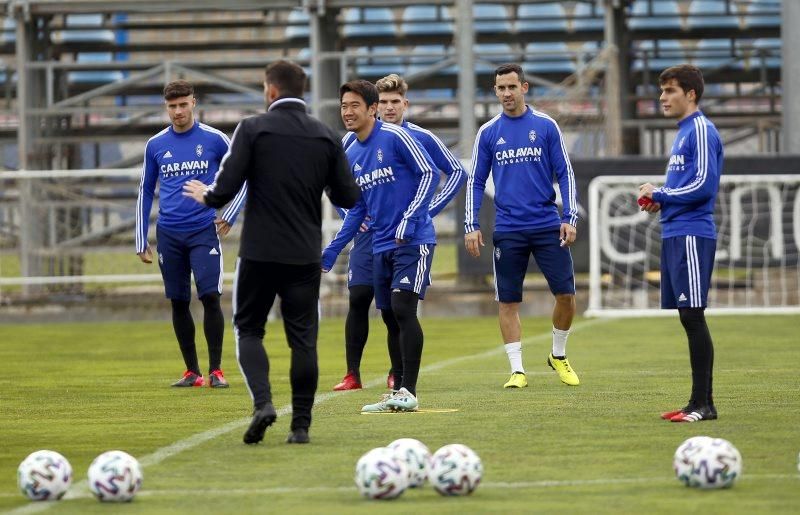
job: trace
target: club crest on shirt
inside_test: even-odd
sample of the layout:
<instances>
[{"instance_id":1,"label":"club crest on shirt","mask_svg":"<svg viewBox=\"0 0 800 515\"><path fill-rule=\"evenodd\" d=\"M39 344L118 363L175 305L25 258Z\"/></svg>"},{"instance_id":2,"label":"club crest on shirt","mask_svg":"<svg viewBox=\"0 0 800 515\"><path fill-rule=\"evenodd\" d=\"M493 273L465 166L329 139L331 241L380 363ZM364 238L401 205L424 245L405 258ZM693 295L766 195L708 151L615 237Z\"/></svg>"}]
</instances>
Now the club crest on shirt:
<instances>
[{"instance_id":1,"label":"club crest on shirt","mask_svg":"<svg viewBox=\"0 0 800 515\"><path fill-rule=\"evenodd\" d=\"M531 130L528 135L531 142L532 144L535 140L537 135L535 130Z\"/></svg>"},{"instance_id":2,"label":"club crest on shirt","mask_svg":"<svg viewBox=\"0 0 800 515\"><path fill-rule=\"evenodd\" d=\"M377 151L376 155L379 162L383 163L383 154L382 149L379 148Z\"/></svg>"},{"instance_id":3,"label":"club crest on shirt","mask_svg":"<svg viewBox=\"0 0 800 515\"><path fill-rule=\"evenodd\" d=\"M201 156L203 152L203 148L201 144L198 144L196 147L195 152L196 150L196 154L199 158Z\"/></svg>"},{"instance_id":4,"label":"club crest on shirt","mask_svg":"<svg viewBox=\"0 0 800 515\"><path fill-rule=\"evenodd\" d=\"M501 256L501 249L499 248L495 248L495 258L498 262L500 260Z\"/></svg>"}]
</instances>

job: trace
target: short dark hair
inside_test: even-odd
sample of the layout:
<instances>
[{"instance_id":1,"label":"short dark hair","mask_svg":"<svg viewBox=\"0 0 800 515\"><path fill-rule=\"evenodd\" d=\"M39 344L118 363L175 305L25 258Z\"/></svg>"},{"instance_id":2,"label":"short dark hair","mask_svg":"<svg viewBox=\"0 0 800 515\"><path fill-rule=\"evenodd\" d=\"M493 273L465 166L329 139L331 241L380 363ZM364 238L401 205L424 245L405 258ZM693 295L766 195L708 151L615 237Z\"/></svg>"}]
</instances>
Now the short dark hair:
<instances>
[{"instance_id":1,"label":"short dark hair","mask_svg":"<svg viewBox=\"0 0 800 515\"><path fill-rule=\"evenodd\" d=\"M350 92L354 93L362 97L368 107L379 102L379 94L375 85L369 81L363 80L354 80L346 83L341 86L339 92L340 103L345 93Z\"/></svg>"},{"instance_id":2,"label":"short dark hair","mask_svg":"<svg viewBox=\"0 0 800 515\"><path fill-rule=\"evenodd\" d=\"M691 90L694 90L696 95L696 103L699 103L704 91L704 80L701 70L695 66L687 64L682 64L667 68L659 75L659 85L663 85L673 79L675 79L682 90L686 93Z\"/></svg>"},{"instance_id":3,"label":"short dark hair","mask_svg":"<svg viewBox=\"0 0 800 515\"><path fill-rule=\"evenodd\" d=\"M305 90L306 80L306 75L303 69L297 64L287 60L278 60L268 65L265 70L265 79L267 84L274 85L278 90L280 96L289 96L298 98L302 98Z\"/></svg>"},{"instance_id":4,"label":"short dark hair","mask_svg":"<svg viewBox=\"0 0 800 515\"><path fill-rule=\"evenodd\" d=\"M194 95L194 88L190 82L183 80L176 80L168 83L165 87L163 93L165 100L171 100L182 97Z\"/></svg>"},{"instance_id":5,"label":"short dark hair","mask_svg":"<svg viewBox=\"0 0 800 515\"><path fill-rule=\"evenodd\" d=\"M522 68L519 64L513 63L507 63L503 64L496 68L494 77L507 74L514 72L517 74L521 84L525 82L524 72Z\"/></svg>"}]
</instances>

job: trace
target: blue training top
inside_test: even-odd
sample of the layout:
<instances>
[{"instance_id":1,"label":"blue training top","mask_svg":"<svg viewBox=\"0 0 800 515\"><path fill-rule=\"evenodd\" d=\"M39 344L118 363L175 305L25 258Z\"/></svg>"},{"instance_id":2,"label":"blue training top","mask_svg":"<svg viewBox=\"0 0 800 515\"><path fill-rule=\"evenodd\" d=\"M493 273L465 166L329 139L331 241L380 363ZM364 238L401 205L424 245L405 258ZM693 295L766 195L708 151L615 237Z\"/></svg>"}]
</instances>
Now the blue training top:
<instances>
[{"instance_id":1,"label":"blue training top","mask_svg":"<svg viewBox=\"0 0 800 515\"><path fill-rule=\"evenodd\" d=\"M380 253L397 247L396 239L405 240L406 245L436 244L435 232L429 213L429 207L438 183L438 176L434 173L435 167L430 156L409 133L400 127L377 120L371 134L362 142L353 135L345 135L343 143L353 175L362 192L362 197L356 205L347 212L342 228L323 253L322 268L330 269L342 248L355 236L365 218L369 215L369 224L373 233L373 253Z\"/></svg>"},{"instance_id":2,"label":"blue training top","mask_svg":"<svg viewBox=\"0 0 800 515\"><path fill-rule=\"evenodd\" d=\"M498 114L479 129L473 149L472 160L472 170L469 174L466 191L465 231L469 233L480 228L478 216L487 179L491 171L495 190L494 200L496 208L495 230L502 232L545 229L559 227L562 222L577 226L578 217L577 196L574 173L568 155L562 134L554 119L527 106L525 112L516 118L504 113ZM554 176L558 182L563 204L563 216L559 216L554 185Z\"/></svg>"},{"instance_id":3,"label":"blue training top","mask_svg":"<svg viewBox=\"0 0 800 515\"><path fill-rule=\"evenodd\" d=\"M230 140L224 133L210 126L195 121L193 128L178 134L171 125L149 139L145 147L144 160L136 207L136 252L140 253L146 250L149 225L149 218L157 181L159 185L159 211L157 223L161 227L178 231L194 231L212 224L216 216L216 210L202 205L190 198L183 196L183 184L194 178L210 185L214 182L221 161L229 150ZM220 217L232 225L244 204L247 188L246 183Z\"/></svg>"},{"instance_id":4,"label":"blue training top","mask_svg":"<svg viewBox=\"0 0 800 515\"><path fill-rule=\"evenodd\" d=\"M678 122L679 129L673 144L666 172L665 185L655 189L652 198L661 205L662 238L690 235L716 239L717 235L713 214L723 166L723 146L719 133L713 124L700 110Z\"/></svg>"}]
</instances>

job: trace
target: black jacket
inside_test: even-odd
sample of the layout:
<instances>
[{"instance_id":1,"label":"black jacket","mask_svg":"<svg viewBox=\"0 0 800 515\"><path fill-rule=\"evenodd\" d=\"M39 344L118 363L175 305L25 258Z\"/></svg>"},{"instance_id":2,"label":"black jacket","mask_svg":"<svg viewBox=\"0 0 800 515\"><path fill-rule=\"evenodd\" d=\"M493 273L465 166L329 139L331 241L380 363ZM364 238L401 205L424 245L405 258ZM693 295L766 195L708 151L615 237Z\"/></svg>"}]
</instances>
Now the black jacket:
<instances>
[{"instance_id":1,"label":"black jacket","mask_svg":"<svg viewBox=\"0 0 800 515\"><path fill-rule=\"evenodd\" d=\"M236 127L228 154L224 157L214 184L210 187L205 196L206 204L212 207L221 207L231 200L247 180L248 189L239 257L250 260L291 264L319 263L321 259L321 196L324 191L335 205L345 208L353 207L360 196L338 136L326 125L306 113L305 102L296 98L285 97L272 102L267 113L245 119Z\"/></svg>"}]
</instances>

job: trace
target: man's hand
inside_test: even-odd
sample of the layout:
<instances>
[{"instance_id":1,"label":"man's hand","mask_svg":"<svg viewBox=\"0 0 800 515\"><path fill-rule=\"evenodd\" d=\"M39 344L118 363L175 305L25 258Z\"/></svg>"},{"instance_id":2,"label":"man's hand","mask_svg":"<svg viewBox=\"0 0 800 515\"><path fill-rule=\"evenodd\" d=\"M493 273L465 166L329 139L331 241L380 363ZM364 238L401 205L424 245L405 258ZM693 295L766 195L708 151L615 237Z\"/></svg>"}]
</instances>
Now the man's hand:
<instances>
[{"instance_id":1,"label":"man's hand","mask_svg":"<svg viewBox=\"0 0 800 515\"><path fill-rule=\"evenodd\" d=\"M197 202L201 204L205 205L205 198L204 196L208 186L204 183L198 180L191 180L184 183L183 188L183 196L189 197L193 199Z\"/></svg>"},{"instance_id":2,"label":"man's hand","mask_svg":"<svg viewBox=\"0 0 800 515\"><path fill-rule=\"evenodd\" d=\"M216 226L216 232L221 236L226 236L229 232L232 226L226 220L218 218L219 219L215 219L214 223Z\"/></svg>"},{"instance_id":3,"label":"man's hand","mask_svg":"<svg viewBox=\"0 0 800 515\"><path fill-rule=\"evenodd\" d=\"M568 247L576 240L577 232L575 227L567 223L562 223L560 227L560 245Z\"/></svg>"},{"instance_id":4,"label":"man's hand","mask_svg":"<svg viewBox=\"0 0 800 515\"><path fill-rule=\"evenodd\" d=\"M147 264L151 264L153 256L152 251L149 245L148 245L145 250L144 252L138 253L137 254L142 262Z\"/></svg>"},{"instance_id":5,"label":"man's hand","mask_svg":"<svg viewBox=\"0 0 800 515\"><path fill-rule=\"evenodd\" d=\"M661 208L660 204L652 200L652 196L655 186L650 183L646 183L639 186L639 199L649 199L651 202L643 201L645 202L639 201L640 210L650 213L654 213L658 212Z\"/></svg>"},{"instance_id":6,"label":"man's hand","mask_svg":"<svg viewBox=\"0 0 800 515\"><path fill-rule=\"evenodd\" d=\"M646 183L639 186L639 197L641 198L643 197L652 199L652 194L655 188L655 186L650 183Z\"/></svg>"},{"instance_id":7,"label":"man's hand","mask_svg":"<svg viewBox=\"0 0 800 515\"><path fill-rule=\"evenodd\" d=\"M471 256L476 258L480 256L480 247L486 246L483 241L482 234L480 230L476 230L466 234L464 238L465 243L465 247L467 251Z\"/></svg>"},{"instance_id":8,"label":"man's hand","mask_svg":"<svg viewBox=\"0 0 800 515\"><path fill-rule=\"evenodd\" d=\"M364 220L361 224L359 230L359 232L367 232L370 230L371 222L371 218L367 215Z\"/></svg>"}]
</instances>

